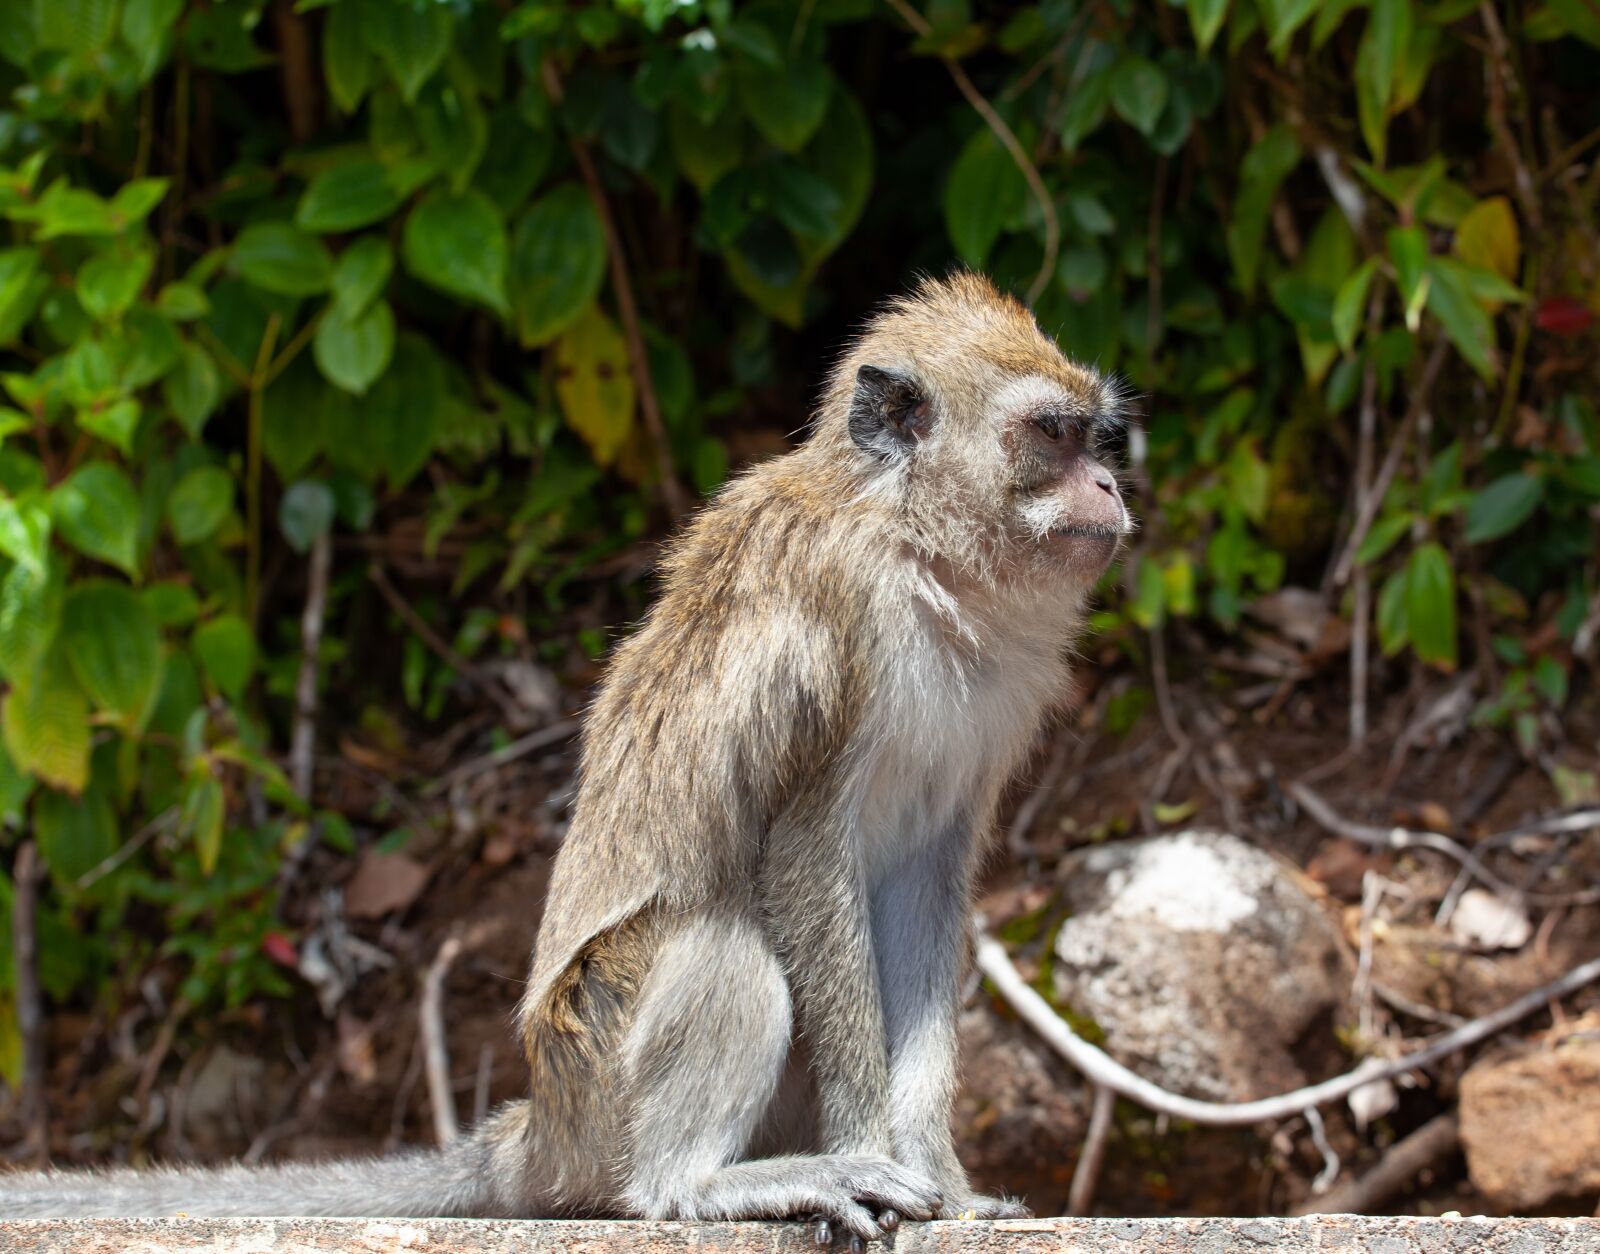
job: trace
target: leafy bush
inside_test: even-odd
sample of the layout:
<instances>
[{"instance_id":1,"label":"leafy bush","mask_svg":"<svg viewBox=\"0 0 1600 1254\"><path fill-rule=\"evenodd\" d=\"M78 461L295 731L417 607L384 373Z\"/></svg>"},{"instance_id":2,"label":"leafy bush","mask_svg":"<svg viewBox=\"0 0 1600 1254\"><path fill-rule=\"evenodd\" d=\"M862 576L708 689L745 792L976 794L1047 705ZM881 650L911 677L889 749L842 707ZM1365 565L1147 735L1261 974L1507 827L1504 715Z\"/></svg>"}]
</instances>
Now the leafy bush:
<instances>
[{"instance_id":1,"label":"leafy bush","mask_svg":"<svg viewBox=\"0 0 1600 1254\"><path fill-rule=\"evenodd\" d=\"M1130 468L1147 489L1142 543L1106 626L1196 616L1229 631L1251 597L1288 581L1375 584L1374 625L1384 652L1458 666L1463 575L1516 680L1484 717L1505 720L1565 699L1570 640L1594 606L1600 441L1592 399L1600 266L1595 219L1600 27L1591 0L1493 6L1471 0L1057 0L974 9L963 1L754 0L487 3L470 0L18 0L0 26L0 210L9 234L0 256L0 672L5 678L0 788L7 843L31 832L51 873L44 917L47 983L55 997L117 986L155 955L179 960L192 1006L281 989L267 943L282 853L308 838L347 842L345 825L296 797L278 764L288 739L307 551L420 514L427 555L450 543L458 652L494 647L496 612L531 586L544 614L574 575L665 523L680 481L712 491L752 423L792 430L817 349L912 271L962 261L1027 294L1070 353L1127 375L1149 408ZM411 642L401 689L426 716L442 711L450 672ZM335 600L348 597L366 560L353 546L334 561ZM8 964L0 972L0 1058L13 1065ZM332 631L320 667L324 683L342 655Z\"/></svg>"}]
</instances>

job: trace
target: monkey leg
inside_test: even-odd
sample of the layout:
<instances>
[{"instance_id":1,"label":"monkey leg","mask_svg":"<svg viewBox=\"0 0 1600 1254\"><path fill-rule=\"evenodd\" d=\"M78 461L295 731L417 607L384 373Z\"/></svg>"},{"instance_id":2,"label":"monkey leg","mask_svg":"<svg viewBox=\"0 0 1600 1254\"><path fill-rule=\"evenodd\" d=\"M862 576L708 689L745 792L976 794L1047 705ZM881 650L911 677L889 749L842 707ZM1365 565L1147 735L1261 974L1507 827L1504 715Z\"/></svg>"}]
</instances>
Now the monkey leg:
<instances>
[{"instance_id":1,"label":"monkey leg","mask_svg":"<svg viewBox=\"0 0 1600 1254\"><path fill-rule=\"evenodd\" d=\"M641 1217L707 1220L774 1219L811 1215L829 1220L842 1233L863 1241L881 1237L900 1217L929 1219L943 1201L928 1181L884 1156L839 1154L745 1157L776 1092L791 1045L791 1001L782 968L760 927L751 919L723 914L692 919L662 945L640 992L621 1056L621 1093L629 1127L620 1187L624 1206Z\"/></svg>"}]
</instances>

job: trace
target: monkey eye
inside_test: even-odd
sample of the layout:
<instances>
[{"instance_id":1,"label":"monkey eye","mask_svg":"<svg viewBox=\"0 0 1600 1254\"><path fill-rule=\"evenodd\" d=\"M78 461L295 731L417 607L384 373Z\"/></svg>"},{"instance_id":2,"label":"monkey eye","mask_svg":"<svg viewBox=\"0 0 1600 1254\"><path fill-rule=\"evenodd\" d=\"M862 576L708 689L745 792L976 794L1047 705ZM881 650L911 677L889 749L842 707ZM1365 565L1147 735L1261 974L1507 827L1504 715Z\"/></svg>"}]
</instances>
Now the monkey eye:
<instances>
[{"instance_id":1,"label":"monkey eye","mask_svg":"<svg viewBox=\"0 0 1600 1254\"><path fill-rule=\"evenodd\" d=\"M1049 439L1053 441L1059 440L1063 434L1063 426L1060 416L1051 412L1044 412L1033 415L1030 420L1035 427L1039 430Z\"/></svg>"}]
</instances>

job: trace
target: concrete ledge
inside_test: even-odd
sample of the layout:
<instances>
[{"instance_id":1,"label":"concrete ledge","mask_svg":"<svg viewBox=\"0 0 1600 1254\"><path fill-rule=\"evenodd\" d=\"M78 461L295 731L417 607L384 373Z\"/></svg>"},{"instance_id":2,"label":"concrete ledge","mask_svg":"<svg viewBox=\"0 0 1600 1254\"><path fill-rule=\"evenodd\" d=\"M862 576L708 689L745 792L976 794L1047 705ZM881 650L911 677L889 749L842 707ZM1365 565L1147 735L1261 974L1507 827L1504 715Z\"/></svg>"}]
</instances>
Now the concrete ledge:
<instances>
[{"instance_id":1,"label":"concrete ledge","mask_svg":"<svg viewBox=\"0 0 1600 1254\"><path fill-rule=\"evenodd\" d=\"M609 1221L521 1221L309 1219L0 1221L0 1250L8 1254L169 1254L200 1251L227 1254L551 1254L818 1254L800 1225L755 1223L698 1224ZM1600 1219L1423 1219L1339 1215L1301 1218L1128 1220L1065 1219L907 1224L896 1237L893 1254L1221 1254L1225 1251L1348 1251L1355 1254L1465 1254L1469 1251L1505 1251L1509 1254L1596 1254L1600 1249Z\"/></svg>"}]
</instances>

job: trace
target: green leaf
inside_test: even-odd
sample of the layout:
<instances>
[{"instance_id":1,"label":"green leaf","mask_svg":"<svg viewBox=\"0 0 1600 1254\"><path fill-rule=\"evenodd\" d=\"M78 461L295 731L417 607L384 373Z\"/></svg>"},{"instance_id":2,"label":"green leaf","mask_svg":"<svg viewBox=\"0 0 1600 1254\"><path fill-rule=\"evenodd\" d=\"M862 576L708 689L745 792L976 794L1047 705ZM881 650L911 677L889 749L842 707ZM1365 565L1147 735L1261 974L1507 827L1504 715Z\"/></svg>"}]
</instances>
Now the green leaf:
<instances>
[{"instance_id":1,"label":"green leaf","mask_svg":"<svg viewBox=\"0 0 1600 1254\"><path fill-rule=\"evenodd\" d=\"M975 268L983 268L996 239L1025 206L1028 195L1027 183L1014 161L986 127L974 133L963 148L951 172L943 196L946 228L962 259Z\"/></svg>"},{"instance_id":2,"label":"green leaf","mask_svg":"<svg viewBox=\"0 0 1600 1254\"><path fill-rule=\"evenodd\" d=\"M1453 251L1466 264L1493 272L1510 284L1515 284L1519 277L1521 262L1520 235L1516 218L1507 199L1502 196L1493 196L1478 202L1461 220L1456 229Z\"/></svg>"},{"instance_id":3,"label":"green leaf","mask_svg":"<svg viewBox=\"0 0 1600 1254\"><path fill-rule=\"evenodd\" d=\"M293 548L302 553L308 551L313 541L330 530L336 512L336 500L332 489L324 482L317 480L300 480L290 486L280 502L279 519L281 529Z\"/></svg>"},{"instance_id":4,"label":"green leaf","mask_svg":"<svg viewBox=\"0 0 1600 1254\"><path fill-rule=\"evenodd\" d=\"M193 341L184 341L176 367L166 375L162 383L162 394L167 404L192 440L199 439L206 422L219 403L222 383L220 374L209 352Z\"/></svg>"},{"instance_id":5,"label":"green leaf","mask_svg":"<svg viewBox=\"0 0 1600 1254\"><path fill-rule=\"evenodd\" d=\"M605 274L608 255L603 227L589 197L579 184L568 182L557 187L538 199L517 223L510 263L510 297L523 347L536 347L548 342L569 326L596 298Z\"/></svg>"},{"instance_id":6,"label":"green leaf","mask_svg":"<svg viewBox=\"0 0 1600 1254\"><path fill-rule=\"evenodd\" d=\"M1234 215L1227 232L1228 247L1241 290L1249 295L1254 289L1265 233L1272 204L1283 181L1300 161L1301 150L1290 127L1281 123L1270 130L1252 146L1241 164L1239 191L1234 206Z\"/></svg>"},{"instance_id":7,"label":"green leaf","mask_svg":"<svg viewBox=\"0 0 1600 1254\"><path fill-rule=\"evenodd\" d=\"M167 499L166 514L175 540L182 546L197 544L213 535L222 525L231 511L234 497L234 482L227 472L215 466L202 466L191 470L178 481Z\"/></svg>"},{"instance_id":8,"label":"green leaf","mask_svg":"<svg viewBox=\"0 0 1600 1254\"><path fill-rule=\"evenodd\" d=\"M126 399L106 405L97 405L79 412L76 419L82 429L112 444L127 457L131 455L133 438L142 414L142 405L134 399Z\"/></svg>"},{"instance_id":9,"label":"green leaf","mask_svg":"<svg viewBox=\"0 0 1600 1254\"><path fill-rule=\"evenodd\" d=\"M42 574L46 564L51 527L49 513L35 491L18 498L0 494L0 553L35 574Z\"/></svg>"},{"instance_id":10,"label":"green leaf","mask_svg":"<svg viewBox=\"0 0 1600 1254\"><path fill-rule=\"evenodd\" d=\"M1194 38L1202 55L1208 53L1219 32L1228 10L1230 0L1188 0L1187 6Z\"/></svg>"},{"instance_id":11,"label":"green leaf","mask_svg":"<svg viewBox=\"0 0 1600 1254\"><path fill-rule=\"evenodd\" d=\"M1542 499L1544 491L1544 478L1518 471L1501 477L1475 494L1467 510L1465 538L1469 543L1482 543L1503 537L1520 527L1532 514Z\"/></svg>"},{"instance_id":12,"label":"green leaf","mask_svg":"<svg viewBox=\"0 0 1600 1254\"><path fill-rule=\"evenodd\" d=\"M194 621L199 616L200 602L194 590L186 584L167 581L149 585L139 594L146 610L159 626L184 626Z\"/></svg>"},{"instance_id":13,"label":"green leaf","mask_svg":"<svg viewBox=\"0 0 1600 1254\"><path fill-rule=\"evenodd\" d=\"M139 506L136 493L124 474L114 466L101 462L90 462L81 467L54 489L51 495L51 511L58 532L67 542L87 556L117 567L134 579L138 577L137 554Z\"/></svg>"},{"instance_id":14,"label":"green leaf","mask_svg":"<svg viewBox=\"0 0 1600 1254\"><path fill-rule=\"evenodd\" d=\"M354 317L348 316L336 305L328 310L318 325L313 344L314 359L325 378L347 392L362 396L387 368L394 351L395 325L393 313L387 301L378 301Z\"/></svg>"},{"instance_id":15,"label":"green leaf","mask_svg":"<svg viewBox=\"0 0 1600 1254\"><path fill-rule=\"evenodd\" d=\"M164 663L160 629L141 597L126 584L93 578L75 585L66 595L62 613L61 643L74 676L96 707L109 715L129 734L138 735L145 727L159 694Z\"/></svg>"},{"instance_id":16,"label":"green leaf","mask_svg":"<svg viewBox=\"0 0 1600 1254\"><path fill-rule=\"evenodd\" d=\"M414 102L422 86L443 63L452 46L451 34L453 23L450 8L436 2L416 5L385 0L363 0L360 5L362 32L367 46L389 70L407 103ZM341 0L341 5L355 3L357 0Z\"/></svg>"},{"instance_id":17,"label":"green leaf","mask_svg":"<svg viewBox=\"0 0 1600 1254\"><path fill-rule=\"evenodd\" d=\"M407 267L417 278L450 294L481 303L503 315L510 313L505 288L508 246L505 225L494 205L482 192L471 190L459 196L434 195L414 209L405 225L401 251Z\"/></svg>"},{"instance_id":18,"label":"green leaf","mask_svg":"<svg viewBox=\"0 0 1600 1254\"><path fill-rule=\"evenodd\" d=\"M1109 86L1111 105L1117 114L1147 137L1152 134L1166 105L1170 89L1166 76L1156 64L1143 57L1127 55L1113 70Z\"/></svg>"},{"instance_id":19,"label":"green leaf","mask_svg":"<svg viewBox=\"0 0 1600 1254\"><path fill-rule=\"evenodd\" d=\"M0 249L0 345L14 342L34 316L41 299L50 287L50 278L40 272L40 256L33 248Z\"/></svg>"},{"instance_id":20,"label":"green leaf","mask_svg":"<svg viewBox=\"0 0 1600 1254\"><path fill-rule=\"evenodd\" d=\"M674 101L669 110L667 120L668 141L674 158L682 172L703 196L725 174L739 166L743 158L744 125L740 114L731 108L723 110L709 123L685 105Z\"/></svg>"},{"instance_id":21,"label":"green leaf","mask_svg":"<svg viewBox=\"0 0 1600 1254\"><path fill-rule=\"evenodd\" d=\"M1384 656L1393 656L1404 648L1409 639L1409 567L1402 567L1391 575L1380 588L1377 607L1377 623L1380 646Z\"/></svg>"},{"instance_id":22,"label":"green leaf","mask_svg":"<svg viewBox=\"0 0 1600 1254\"><path fill-rule=\"evenodd\" d=\"M374 159L360 159L344 162L318 173L310 182L300 200L295 216L295 224L307 231L322 233L342 233L356 230L389 217L400 205L402 199L391 184L388 169Z\"/></svg>"},{"instance_id":23,"label":"green leaf","mask_svg":"<svg viewBox=\"0 0 1600 1254\"><path fill-rule=\"evenodd\" d=\"M368 235L354 242L340 254L335 265L331 283L335 307L348 317L354 318L364 312L386 287L393 268L393 253L386 239L377 235Z\"/></svg>"},{"instance_id":24,"label":"green leaf","mask_svg":"<svg viewBox=\"0 0 1600 1254\"><path fill-rule=\"evenodd\" d=\"M310 361L303 358L290 365L267 389L263 401L263 452L283 480L293 480L327 447L330 430L338 424L341 410L349 409L350 396L328 384Z\"/></svg>"},{"instance_id":25,"label":"green leaf","mask_svg":"<svg viewBox=\"0 0 1600 1254\"><path fill-rule=\"evenodd\" d=\"M1340 285L1334 300L1331 318L1334 336L1342 351L1349 353L1353 348L1364 318L1371 284L1377 269L1378 259L1374 257L1369 259L1349 275Z\"/></svg>"},{"instance_id":26,"label":"green leaf","mask_svg":"<svg viewBox=\"0 0 1600 1254\"><path fill-rule=\"evenodd\" d=\"M291 296L313 295L326 290L331 280L333 261L326 247L316 238L287 223L267 222L248 226L240 234L235 244L235 261L242 276L265 291Z\"/></svg>"},{"instance_id":27,"label":"green leaf","mask_svg":"<svg viewBox=\"0 0 1600 1254\"><path fill-rule=\"evenodd\" d=\"M121 316L139 294L153 270L155 255L151 248L139 248L129 252L115 250L97 255L85 263L78 273L75 290L86 313L100 321L109 321Z\"/></svg>"},{"instance_id":28,"label":"green leaf","mask_svg":"<svg viewBox=\"0 0 1600 1254\"><path fill-rule=\"evenodd\" d=\"M737 64L735 82L745 114L768 141L786 152L795 153L804 147L821 125L827 110L832 87L831 75L824 65L816 61L795 62L777 70L746 60Z\"/></svg>"},{"instance_id":29,"label":"green leaf","mask_svg":"<svg viewBox=\"0 0 1600 1254\"><path fill-rule=\"evenodd\" d=\"M158 296L157 306L161 313L174 320L189 321L204 317L211 311L210 303L203 289L190 282L177 281L165 285Z\"/></svg>"},{"instance_id":30,"label":"green leaf","mask_svg":"<svg viewBox=\"0 0 1600 1254\"><path fill-rule=\"evenodd\" d=\"M170 46L171 31L183 7L183 0L125 0L121 20L121 33L138 66L138 75L141 81L149 79L159 67Z\"/></svg>"},{"instance_id":31,"label":"green leaf","mask_svg":"<svg viewBox=\"0 0 1600 1254\"><path fill-rule=\"evenodd\" d=\"M1600 17L1588 0L1549 0L1549 8L1555 12L1568 32L1594 47L1600 48Z\"/></svg>"},{"instance_id":32,"label":"green leaf","mask_svg":"<svg viewBox=\"0 0 1600 1254\"><path fill-rule=\"evenodd\" d=\"M83 57L105 49L115 35L118 13L118 0L37 0L35 12L37 46L42 49L57 49ZM13 22L21 20L19 14L13 13L6 19Z\"/></svg>"},{"instance_id":33,"label":"green leaf","mask_svg":"<svg viewBox=\"0 0 1600 1254\"><path fill-rule=\"evenodd\" d=\"M40 794L34 805L34 825L40 853L59 886L69 888L115 853L120 844L114 814L108 801L99 790L77 799L52 790Z\"/></svg>"},{"instance_id":34,"label":"green leaf","mask_svg":"<svg viewBox=\"0 0 1600 1254\"><path fill-rule=\"evenodd\" d=\"M466 189L485 154L489 136L488 120L477 102L444 79L437 79L422 92L415 110L417 129L428 157L435 167L447 175L452 190L459 193Z\"/></svg>"},{"instance_id":35,"label":"green leaf","mask_svg":"<svg viewBox=\"0 0 1600 1254\"><path fill-rule=\"evenodd\" d=\"M194 843L200 868L203 874L210 875L214 872L219 858L226 811L224 791L219 781L208 771L191 778L184 794L180 814L180 831Z\"/></svg>"},{"instance_id":36,"label":"green leaf","mask_svg":"<svg viewBox=\"0 0 1600 1254\"><path fill-rule=\"evenodd\" d=\"M61 566L53 561L38 571L20 563L13 566L0 581L0 673L13 682L33 672L54 641L59 627L64 591L64 579Z\"/></svg>"},{"instance_id":37,"label":"green leaf","mask_svg":"<svg viewBox=\"0 0 1600 1254\"><path fill-rule=\"evenodd\" d=\"M1415 515L1408 511L1384 517L1373 525L1357 550L1356 561L1363 565L1370 564L1382 556L1409 531L1415 522Z\"/></svg>"},{"instance_id":38,"label":"green leaf","mask_svg":"<svg viewBox=\"0 0 1600 1254\"><path fill-rule=\"evenodd\" d=\"M354 113L372 85L378 67L366 44L361 17L362 5L348 0L334 4L325 22L323 41L323 70L329 93L338 109L345 114Z\"/></svg>"},{"instance_id":39,"label":"green leaf","mask_svg":"<svg viewBox=\"0 0 1600 1254\"><path fill-rule=\"evenodd\" d=\"M1452 343L1484 380L1491 381L1497 375L1498 369L1493 321L1477 299L1472 289L1473 278L1467 267L1451 258L1434 257L1428 260L1426 269L1427 291L1427 308L1439 321Z\"/></svg>"},{"instance_id":40,"label":"green leaf","mask_svg":"<svg viewBox=\"0 0 1600 1254\"><path fill-rule=\"evenodd\" d=\"M1365 90L1370 93L1377 107L1387 112L1392 100L1398 72L1405 59L1412 28L1412 0L1371 0L1370 14L1362 42L1371 46L1365 57L1358 52L1358 77L1366 76Z\"/></svg>"},{"instance_id":41,"label":"green leaf","mask_svg":"<svg viewBox=\"0 0 1600 1254\"><path fill-rule=\"evenodd\" d=\"M1419 325L1421 311L1427 299L1430 282L1427 269L1428 247L1422 227L1391 228L1387 237L1390 257L1396 270L1397 282L1402 301L1407 329L1415 333Z\"/></svg>"},{"instance_id":42,"label":"green leaf","mask_svg":"<svg viewBox=\"0 0 1600 1254\"><path fill-rule=\"evenodd\" d=\"M1458 638L1455 575L1448 555L1438 543L1431 541L1418 546L1413 552L1407 566L1407 620L1410 642L1418 657L1425 662L1450 671L1456 668Z\"/></svg>"},{"instance_id":43,"label":"green leaf","mask_svg":"<svg viewBox=\"0 0 1600 1254\"><path fill-rule=\"evenodd\" d=\"M1061 145L1069 152L1075 152L1083 141L1103 123L1109 110L1112 67L1104 66L1084 76L1068 95L1060 120Z\"/></svg>"},{"instance_id":44,"label":"green leaf","mask_svg":"<svg viewBox=\"0 0 1600 1254\"><path fill-rule=\"evenodd\" d=\"M254 671L256 662L256 642L248 625L238 615L224 614L196 628L192 637L194 652L210 682L229 699L238 700L242 695Z\"/></svg>"},{"instance_id":45,"label":"green leaf","mask_svg":"<svg viewBox=\"0 0 1600 1254\"><path fill-rule=\"evenodd\" d=\"M424 466L439 437L445 408L445 377L443 364L427 341L413 335L403 337L392 364L370 393L362 410L373 427L378 463L387 473L392 486L403 486Z\"/></svg>"},{"instance_id":46,"label":"green leaf","mask_svg":"<svg viewBox=\"0 0 1600 1254\"><path fill-rule=\"evenodd\" d=\"M6 748L16 766L56 788L79 794L88 782L91 743L88 704L60 649L52 649L35 669L14 676L0 716Z\"/></svg>"}]
</instances>

